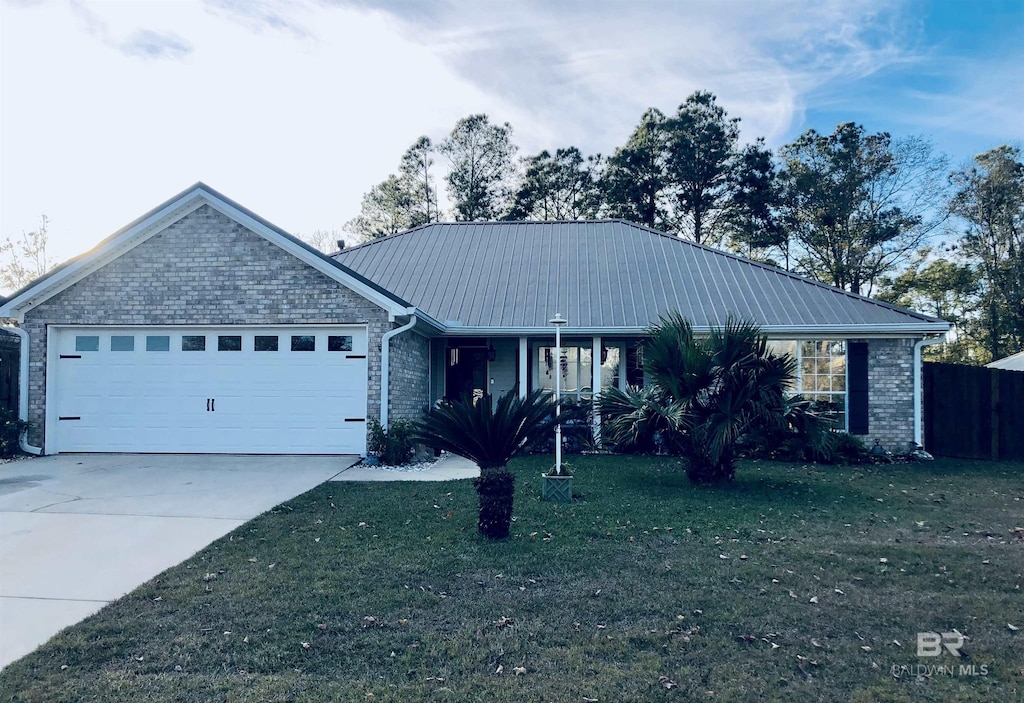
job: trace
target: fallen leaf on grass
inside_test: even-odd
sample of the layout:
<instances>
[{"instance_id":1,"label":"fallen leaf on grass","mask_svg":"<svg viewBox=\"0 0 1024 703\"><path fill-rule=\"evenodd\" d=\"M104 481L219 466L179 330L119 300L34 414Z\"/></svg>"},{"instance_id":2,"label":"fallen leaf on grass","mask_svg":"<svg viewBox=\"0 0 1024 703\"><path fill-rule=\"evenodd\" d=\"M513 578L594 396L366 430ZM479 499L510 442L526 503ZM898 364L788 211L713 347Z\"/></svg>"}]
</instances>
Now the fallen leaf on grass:
<instances>
[{"instance_id":1,"label":"fallen leaf on grass","mask_svg":"<svg viewBox=\"0 0 1024 703\"><path fill-rule=\"evenodd\" d=\"M312 645L308 642L301 642L301 647L304 649L310 649Z\"/></svg>"},{"instance_id":2,"label":"fallen leaf on grass","mask_svg":"<svg viewBox=\"0 0 1024 703\"><path fill-rule=\"evenodd\" d=\"M818 599L817 596L813 596L809 599L809 603L813 604L817 604L818 603Z\"/></svg>"},{"instance_id":3,"label":"fallen leaf on grass","mask_svg":"<svg viewBox=\"0 0 1024 703\"><path fill-rule=\"evenodd\" d=\"M526 674L526 668L521 666L519 667L514 667L513 670L514 674L518 676L518 675L522 675Z\"/></svg>"},{"instance_id":4,"label":"fallen leaf on grass","mask_svg":"<svg viewBox=\"0 0 1024 703\"><path fill-rule=\"evenodd\" d=\"M503 673L504 669L503 665L498 665L498 666L494 672L494 674L499 675Z\"/></svg>"},{"instance_id":5,"label":"fallen leaf on grass","mask_svg":"<svg viewBox=\"0 0 1024 703\"><path fill-rule=\"evenodd\" d=\"M1011 631L1015 632L1019 630L1020 628L1012 624L1007 623L1007 628Z\"/></svg>"},{"instance_id":6,"label":"fallen leaf on grass","mask_svg":"<svg viewBox=\"0 0 1024 703\"><path fill-rule=\"evenodd\" d=\"M677 683L668 677L663 675L658 678L658 682L666 689L670 689L677 688Z\"/></svg>"},{"instance_id":7,"label":"fallen leaf on grass","mask_svg":"<svg viewBox=\"0 0 1024 703\"><path fill-rule=\"evenodd\" d=\"M498 620L493 623L496 627L501 628L510 626L514 624L514 620L510 617L506 616L501 616Z\"/></svg>"}]
</instances>

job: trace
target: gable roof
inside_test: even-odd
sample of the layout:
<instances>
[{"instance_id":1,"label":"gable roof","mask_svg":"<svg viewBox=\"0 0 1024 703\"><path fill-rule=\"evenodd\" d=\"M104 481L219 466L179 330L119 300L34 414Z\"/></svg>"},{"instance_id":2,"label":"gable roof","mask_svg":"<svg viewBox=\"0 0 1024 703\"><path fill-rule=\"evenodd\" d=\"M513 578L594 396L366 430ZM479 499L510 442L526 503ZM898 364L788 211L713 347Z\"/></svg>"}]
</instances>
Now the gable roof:
<instances>
[{"instance_id":1,"label":"gable roof","mask_svg":"<svg viewBox=\"0 0 1024 703\"><path fill-rule=\"evenodd\" d=\"M405 300L314 248L203 183L197 183L159 205L103 240L91 250L62 264L11 295L0 306L0 317L20 318L26 311L52 297L203 205L208 205L327 275L357 292L394 315L410 314L412 306Z\"/></svg>"},{"instance_id":2,"label":"gable roof","mask_svg":"<svg viewBox=\"0 0 1024 703\"><path fill-rule=\"evenodd\" d=\"M547 321L559 311L573 331L639 332L668 312L679 311L699 329L725 324L729 316L758 323L769 333L873 333L912 335L944 332L950 326L941 320L843 291L774 267L752 261L621 220L598 221L434 223L380 239L334 254L337 261L412 303L456 333L551 331Z\"/></svg>"},{"instance_id":3,"label":"gable roof","mask_svg":"<svg viewBox=\"0 0 1024 703\"><path fill-rule=\"evenodd\" d=\"M990 362L986 367L1007 370L1017 370L1024 371L1024 351Z\"/></svg>"}]
</instances>

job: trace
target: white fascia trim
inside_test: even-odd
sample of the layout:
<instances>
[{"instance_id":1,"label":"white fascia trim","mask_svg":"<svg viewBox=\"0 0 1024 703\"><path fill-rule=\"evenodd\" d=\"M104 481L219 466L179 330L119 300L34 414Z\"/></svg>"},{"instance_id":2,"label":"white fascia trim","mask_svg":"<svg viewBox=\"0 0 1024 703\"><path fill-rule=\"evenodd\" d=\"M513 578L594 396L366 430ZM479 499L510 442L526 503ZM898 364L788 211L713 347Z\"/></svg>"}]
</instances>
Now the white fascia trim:
<instances>
[{"instance_id":1,"label":"white fascia trim","mask_svg":"<svg viewBox=\"0 0 1024 703\"><path fill-rule=\"evenodd\" d=\"M118 237L89 252L60 271L0 306L0 317L8 317L22 321L25 312L51 298L167 227L204 205L204 191L195 190L180 200L158 211Z\"/></svg>"},{"instance_id":2,"label":"white fascia trim","mask_svg":"<svg viewBox=\"0 0 1024 703\"><path fill-rule=\"evenodd\" d=\"M201 191L208 204L222 214L237 222L276 245L318 271L342 284L387 311L391 315L407 314L407 308L371 287L354 278L297 244L284 237L243 212L205 191Z\"/></svg>"},{"instance_id":3,"label":"white fascia trim","mask_svg":"<svg viewBox=\"0 0 1024 703\"><path fill-rule=\"evenodd\" d=\"M950 328L947 322L931 323L923 322L918 324L869 324L836 326L814 325L784 326L762 326L761 331L772 338L782 338L786 336L840 338L873 336L902 338L944 333ZM444 333L451 336L550 336L554 333L552 327L518 327L514 328L470 327L447 325ZM647 332L647 327L567 327L562 330L562 336L644 336ZM694 327L695 332L704 333L710 331L710 326Z\"/></svg>"}]
</instances>

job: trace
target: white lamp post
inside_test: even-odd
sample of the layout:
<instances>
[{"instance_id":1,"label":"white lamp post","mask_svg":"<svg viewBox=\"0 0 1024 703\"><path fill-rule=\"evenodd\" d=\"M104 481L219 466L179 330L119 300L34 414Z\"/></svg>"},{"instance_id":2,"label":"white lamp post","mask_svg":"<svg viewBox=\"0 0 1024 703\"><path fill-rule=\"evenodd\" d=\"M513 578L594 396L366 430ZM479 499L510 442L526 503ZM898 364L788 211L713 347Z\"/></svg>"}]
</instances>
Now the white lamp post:
<instances>
[{"instance_id":1,"label":"white lamp post","mask_svg":"<svg viewBox=\"0 0 1024 703\"><path fill-rule=\"evenodd\" d=\"M562 371L561 362L560 328L568 322L562 317L560 313L556 313L555 317L548 322L555 326L556 348L556 416L555 439L555 475L561 475L561 455L562 445L560 415L560 393L561 387L560 380Z\"/></svg>"}]
</instances>

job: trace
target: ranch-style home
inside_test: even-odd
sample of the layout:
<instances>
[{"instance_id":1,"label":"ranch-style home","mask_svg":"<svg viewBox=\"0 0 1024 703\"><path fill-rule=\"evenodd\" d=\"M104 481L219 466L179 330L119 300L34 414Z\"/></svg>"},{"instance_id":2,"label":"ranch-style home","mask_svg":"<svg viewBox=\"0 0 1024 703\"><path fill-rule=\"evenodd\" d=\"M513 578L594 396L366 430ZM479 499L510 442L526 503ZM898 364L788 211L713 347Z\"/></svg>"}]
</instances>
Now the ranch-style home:
<instances>
[{"instance_id":1,"label":"ranch-style home","mask_svg":"<svg viewBox=\"0 0 1024 703\"><path fill-rule=\"evenodd\" d=\"M139 452L365 454L368 419L414 418L441 397L554 388L557 373L567 396L584 400L601 387L643 383L641 340L646 327L676 309L701 330L735 318L757 322L778 347L799 359L798 391L827 405L842 428L895 449L921 437L921 349L949 329L943 321L852 294L767 266L623 221L441 223L428 225L326 256L204 184L198 183L137 219L87 252L12 295L0 308L21 340L21 413L32 424L24 444L32 452ZM549 320L558 312L566 318L560 359Z\"/></svg>"}]
</instances>

